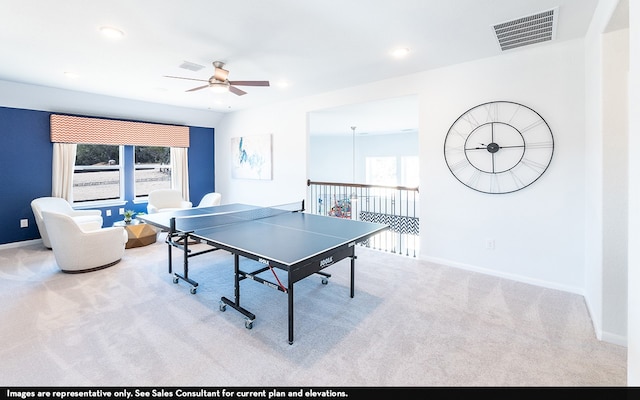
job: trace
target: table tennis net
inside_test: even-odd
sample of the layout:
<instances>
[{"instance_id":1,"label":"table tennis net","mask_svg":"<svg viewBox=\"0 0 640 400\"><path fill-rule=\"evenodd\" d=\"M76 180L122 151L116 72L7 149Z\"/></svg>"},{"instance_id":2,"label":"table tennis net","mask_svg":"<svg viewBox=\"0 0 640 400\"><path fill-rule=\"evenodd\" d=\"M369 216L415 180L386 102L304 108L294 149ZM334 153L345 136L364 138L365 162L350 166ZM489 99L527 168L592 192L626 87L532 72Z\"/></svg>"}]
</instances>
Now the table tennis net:
<instances>
[{"instance_id":1,"label":"table tennis net","mask_svg":"<svg viewBox=\"0 0 640 400\"><path fill-rule=\"evenodd\" d=\"M176 231L194 231L199 229L212 228L255 220L263 219L291 212L304 211L304 205L300 202L295 202L281 205L265 207L259 207L246 210L205 214L181 217L174 217L174 226Z\"/></svg>"}]
</instances>

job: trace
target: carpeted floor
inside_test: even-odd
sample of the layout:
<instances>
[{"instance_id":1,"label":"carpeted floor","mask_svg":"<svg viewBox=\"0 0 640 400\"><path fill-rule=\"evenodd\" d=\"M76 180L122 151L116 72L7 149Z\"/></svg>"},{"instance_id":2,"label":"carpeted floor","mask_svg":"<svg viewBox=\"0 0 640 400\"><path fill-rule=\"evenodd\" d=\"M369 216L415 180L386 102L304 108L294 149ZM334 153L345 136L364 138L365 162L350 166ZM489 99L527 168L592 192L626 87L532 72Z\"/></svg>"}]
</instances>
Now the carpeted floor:
<instances>
[{"instance_id":1,"label":"carpeted floor","mask_svg":"<svg viewBox=\"0 0 640 400\"><path fill-rule=\"evenodd\" d=\"M295 284L295 343L287 344L287 295L251 281L242 281L242 305L257 316L252 329L245 329L243 315L228 307L226 313L219 310L220 296L233 297L233 256L221 250L191 259L190 276L201 284L194 296L184 282L175 285L167 271L167 249L161 238L158 243L146 247L127 249L123 260L111 268L85 274L69 275L59 272L52 252L37 242L24 247L0 249L0 386L479 386L626 386L626 348L596 340L583 298L576 295L438 265L419 260L359 247L357 251L355 298L349 298L349 260L342 261L325 270L333 275L327 286L317 277L311 277ZM175 265L181 265L180 255L175 252ZM278 277L286 284L282 270Z\"/></svg>"}]
</instances>

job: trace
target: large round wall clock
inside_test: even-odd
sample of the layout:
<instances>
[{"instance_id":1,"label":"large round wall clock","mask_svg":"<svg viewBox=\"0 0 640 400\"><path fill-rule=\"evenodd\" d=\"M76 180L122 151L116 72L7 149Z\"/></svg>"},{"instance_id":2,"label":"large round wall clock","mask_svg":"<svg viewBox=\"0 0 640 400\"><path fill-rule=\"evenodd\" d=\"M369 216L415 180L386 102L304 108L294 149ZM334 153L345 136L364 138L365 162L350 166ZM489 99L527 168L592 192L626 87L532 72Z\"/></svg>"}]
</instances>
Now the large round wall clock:
<instances>
[{"instance_id":1,"label":"large round wall clock","mask_svg":"<svg viewBox=\"0 0 640 400\"><path fill-rule=\"evenodd\" d=\"M509 101L494 101L475 106L461 115L452 125L446 135L444 146L444 154L447 165L453 175L462 183L470 188L483 193L498 194L514 192L531 185L546 171L552 159L554 148L554 141L550 127L538 113L529 107Z\"/></svg>"}]
</instances>

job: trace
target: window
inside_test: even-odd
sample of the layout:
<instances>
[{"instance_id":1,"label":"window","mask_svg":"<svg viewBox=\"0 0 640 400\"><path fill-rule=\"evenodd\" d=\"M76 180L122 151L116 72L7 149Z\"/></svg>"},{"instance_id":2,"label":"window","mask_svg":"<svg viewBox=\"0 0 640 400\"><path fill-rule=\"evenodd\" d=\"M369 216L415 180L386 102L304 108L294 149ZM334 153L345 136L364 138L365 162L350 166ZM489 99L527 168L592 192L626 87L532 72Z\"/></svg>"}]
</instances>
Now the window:
<instances>
[{"instance_id":1,"label":"window","mask_svg":"<svg viewBox=\"0 0 640 400\"><path fill-rule=\"evenodd\" d=\"M397 182L396 163L397 165L396 157L366 157L365 163L366 171L366 183L373 185L396 186Z\"/></svg>"},{"instance_id":2,"label":"window","mask_svg":"<svg viewBox=\"0 0 640 400\"><path fill-rule=\"evenodd\" d=\"M417 187L419 184L419 158L416 156L406 156L402 157L366 157L366 183L372 185ZM401 173L398 175L397 171Z\"/></svg>"},{"instance_id":3,"label":"window","mask_svg":"<svg viewBox=\"0 0 640 400\"><path fill-rule=\"evenodd\" d=\"M170 151L170 147L137 146L135 149L135 198L148 196L149 192L153 190L165 188L167 189L171 188L171 172Z\"/></svg>"},{"instance_id":4,"label":"window","mask_svg":"<svg viewBox=\"0 0 640 400\"><path fill-rule=\"evenodd\" d=\"M419 187L419 157L415 156L405 156L401 158L401 174L400 185L408 187Z\"/></svg>"},{"instance_id":5,"label":"window","mask_svg":"<svg viewBox=\"0 0 640 400\"><path fill-rule=\"evenodd\" d=\"M73 183L73 198L74 202L83 202L101 200L122 199L121 188L122 167L120 162L122 151L122 146L110 145L78 144L76 151L76 159L74 168Z\"/></svg>"}]
</instances>

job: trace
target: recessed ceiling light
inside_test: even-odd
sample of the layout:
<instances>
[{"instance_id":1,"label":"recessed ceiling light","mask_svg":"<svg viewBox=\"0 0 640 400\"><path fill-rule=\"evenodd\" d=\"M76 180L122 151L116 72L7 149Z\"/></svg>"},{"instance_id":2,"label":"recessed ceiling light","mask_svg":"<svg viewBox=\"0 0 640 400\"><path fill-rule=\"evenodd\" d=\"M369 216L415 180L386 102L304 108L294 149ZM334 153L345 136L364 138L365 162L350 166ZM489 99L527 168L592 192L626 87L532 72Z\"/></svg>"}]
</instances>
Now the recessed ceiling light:
<instances>
[{"instance_id":1,"label":"recessed ceiling light","mask_svg":"<svg viewBox=\"0 0 640 400\"><path fill-rule=\"evenodd\" d=\"M103 35L110 38L117 39L124 37L124 32L121 30L114 27L108 26L103 26L99 28L99 30Z\"/></svg>"},{"instance_id":2,"label":"recessed ceiling light","mask_svg":"<svg viewBox=\"0 0 640 400\"><path fill-rule=\"evenodd\" d=\"M410 53L410 49L405 47L403 48L398 48L394 50L391 52L392 56L396 58L400 58L404 57Z\"/></svg>"},{"instance_id":3,"label":"recessed ceiling light","mask_svg":"<svg viewBox=\"0 0 640 400\"><path fill-rule=\"evenodd\" d=\"M75 79L79 77L79 75L73 72L67 71L65 71L64 74L67 78L71 79Z\"/></svg>"}]
</instances>

